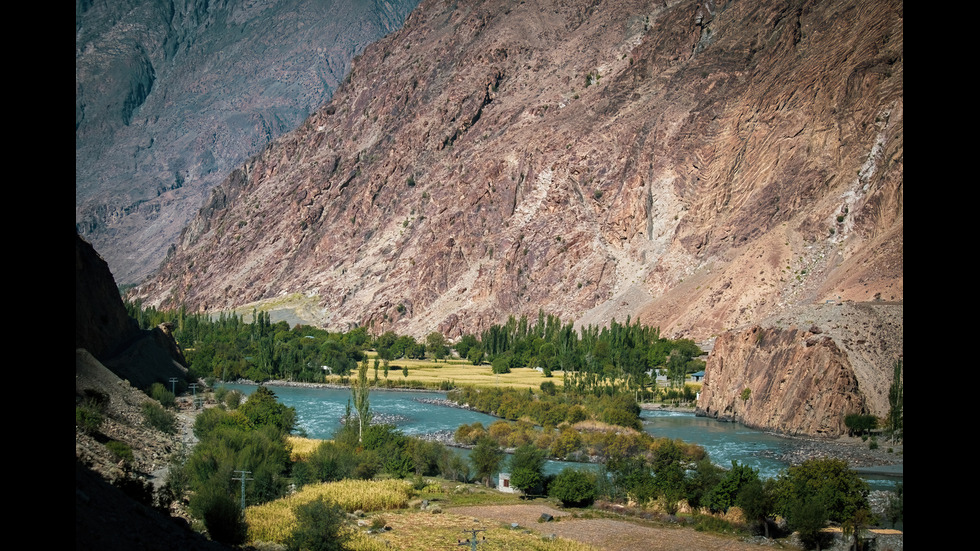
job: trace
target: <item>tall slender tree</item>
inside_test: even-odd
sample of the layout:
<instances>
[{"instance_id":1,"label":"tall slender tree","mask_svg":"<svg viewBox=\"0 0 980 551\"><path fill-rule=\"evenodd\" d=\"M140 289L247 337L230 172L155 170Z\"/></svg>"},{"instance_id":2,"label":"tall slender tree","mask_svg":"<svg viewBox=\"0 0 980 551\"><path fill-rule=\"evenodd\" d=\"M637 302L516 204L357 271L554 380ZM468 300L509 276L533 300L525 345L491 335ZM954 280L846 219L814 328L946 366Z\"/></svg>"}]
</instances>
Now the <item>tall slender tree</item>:
<instances>
[{"instance_id":1,"label":"tall slender tree","mask_svg":"<svg viewBox=\"0 0 980 551\"><path fill-rule=\"evenodd\" d=\"M897 441L902 438L903 426L904 422L903 415L903 403L904 399L903 378L903 365L901 360L896 360L893 366L894 373L893 377L893 381L889 390L889 398L890 408L888 421L888 425L893 441Z\"/></svg>"},{"instance_id":2,"label":"tall slender tree","mask_svg":"<svg viewBox=\"0 0 980 551\"><path fill-rule=\"evenodd\" d=\"M354 406L358 413L359 430L358 435L359 442L363 442L363 436L365 428L369 425L370 421L369 391L369 386L367 374L368 370L368 363L367 356L365 355L358 369L358 377L356 382L352 387Z\"/></svg>"}]
</instances>

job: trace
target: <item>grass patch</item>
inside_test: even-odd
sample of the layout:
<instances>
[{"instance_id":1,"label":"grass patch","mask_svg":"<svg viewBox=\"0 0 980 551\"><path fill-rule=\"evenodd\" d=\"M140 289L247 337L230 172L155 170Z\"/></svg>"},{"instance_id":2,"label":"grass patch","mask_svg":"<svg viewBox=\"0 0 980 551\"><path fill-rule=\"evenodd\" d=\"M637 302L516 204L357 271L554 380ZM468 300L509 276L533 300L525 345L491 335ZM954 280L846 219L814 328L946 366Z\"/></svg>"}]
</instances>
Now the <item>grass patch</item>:
<instances>
[{"instance_id":1,"label":"grass patch","mask_svg":"<svg viewBox=\"0 0 980 551\"><path fill-rule=\"evenodd\" d=\"M539 534L522 530L513 530L508 526L492 521L474 522L473 517L457 515L450 512L438 514L419 512L404 512L397 514L388 514L384 517L392 530L378 535L368 535L362 532L349 546L354 551L377 551L389 549L440 549L457 548L457 542L471 536L463 530L485 530L476 534L479 539L486 537L486 542L481 542L479 547L490 549L516 549L538 551L594 551L594 547L562 538L546 539ZM468 546L461 546L460 549L468 549Z\"/></svg>"}]
</instances>

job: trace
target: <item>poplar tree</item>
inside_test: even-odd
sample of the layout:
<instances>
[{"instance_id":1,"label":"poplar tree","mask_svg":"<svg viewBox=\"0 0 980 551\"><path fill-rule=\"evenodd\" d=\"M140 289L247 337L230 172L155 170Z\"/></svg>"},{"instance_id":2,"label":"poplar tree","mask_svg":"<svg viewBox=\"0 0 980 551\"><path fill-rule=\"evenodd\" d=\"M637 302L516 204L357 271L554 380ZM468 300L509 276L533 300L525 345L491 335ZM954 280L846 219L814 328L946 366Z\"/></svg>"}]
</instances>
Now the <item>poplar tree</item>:
<instances>
[{"instance_id":1,"label":"poplar tree","mask_svg":"<svg viewBox=\"0 0 980 551\"><path fill-rule=\"evenodd\" d=\"M369 385L367 376L368 368L368 361L366 355L360 365L358 371L358 377L356 382L352 387L354 406L358 413L359 430L358 437L359 442L363 442L364 429L370 422L369 395Z\"/></svg>"},{"instance_id":2,"label":"poplar tree","mask_svg":"<svg viewBox=\"0 0 980 551\"><path fill-rule=\"evenodd\" d=\"M889 390L889 398L890 408L888 420L888 427L891 433L893 441L897 441L902 438L903 424L904 424L903 413L904 392L903 385L903 366L901 360L896 360L893 366L894 372L893 381Z\"/></svg>"}]
</instances>

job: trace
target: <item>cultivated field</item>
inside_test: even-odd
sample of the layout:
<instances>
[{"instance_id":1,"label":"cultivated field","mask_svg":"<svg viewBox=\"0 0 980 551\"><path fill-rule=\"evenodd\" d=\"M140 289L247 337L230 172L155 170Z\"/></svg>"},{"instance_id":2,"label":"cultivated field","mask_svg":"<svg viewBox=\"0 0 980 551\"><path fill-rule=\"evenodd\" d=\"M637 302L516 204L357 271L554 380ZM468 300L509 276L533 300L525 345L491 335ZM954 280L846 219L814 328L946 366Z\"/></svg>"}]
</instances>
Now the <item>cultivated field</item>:
<instances>
[{"instance_id":1,"label":"cultivated field","mask_svg":"<svg viewBox=\"0 0 980 551\"><path fill-rule=\"evenodd\" d=\"M446 362L436 362L429 360L416 360L400 359L391 363L387 380L394 386L405 386L414 381L427 388L437 388L441 383L448 381L457 385L490 386L499 388L538 389L542 382L549 381L560 387L563 383L563 371L552 371L552 377L546 378L543 373L531 368L515 368L506 374L493 374L490 365L475 366L469 362L461 360L450 360ZM369 379L373 381L374 376L373 363L374 353L369 351ZM385 379L382 366L378 371L380 386L385 386ZM330 377L327 382L341 383L340 377ZM403 374L402 367L407 367L409 371L407 378Z\"/></svg>"}]
</instances>

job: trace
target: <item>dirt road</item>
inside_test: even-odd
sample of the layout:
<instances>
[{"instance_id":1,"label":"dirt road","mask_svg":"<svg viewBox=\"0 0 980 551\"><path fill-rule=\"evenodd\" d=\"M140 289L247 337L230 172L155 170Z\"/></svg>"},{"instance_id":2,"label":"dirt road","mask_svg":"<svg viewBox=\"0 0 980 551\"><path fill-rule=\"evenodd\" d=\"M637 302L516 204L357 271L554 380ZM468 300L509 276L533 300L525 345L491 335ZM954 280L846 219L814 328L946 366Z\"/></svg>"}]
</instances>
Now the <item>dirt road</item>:
<instances>
[{"instance_id":1,"label":"dirt road","mask_svg":"<svg viewBox=\"0 0 980 551\"><path fill-rule=\"evenodd\" d=\"M484 519L490 519L505 523L515 523L544 535L549 534L589 544L607 551L641 551L646 550L669 551L758 551L760 545L721 536L698 532L689 528L654 527L623 520L600 518L584 519L574 518L568 513L543 505L523 505L449 507L448 512ZM543 512L552 515L557 520L546 523L537 522Z\"/></svg>"}]
</instances>

